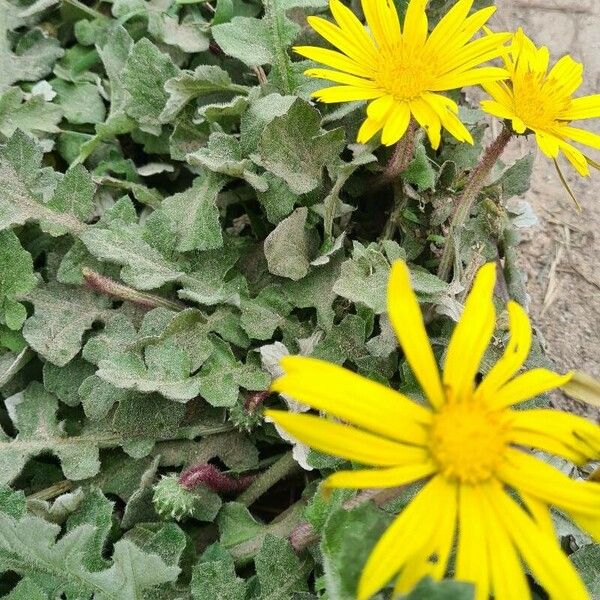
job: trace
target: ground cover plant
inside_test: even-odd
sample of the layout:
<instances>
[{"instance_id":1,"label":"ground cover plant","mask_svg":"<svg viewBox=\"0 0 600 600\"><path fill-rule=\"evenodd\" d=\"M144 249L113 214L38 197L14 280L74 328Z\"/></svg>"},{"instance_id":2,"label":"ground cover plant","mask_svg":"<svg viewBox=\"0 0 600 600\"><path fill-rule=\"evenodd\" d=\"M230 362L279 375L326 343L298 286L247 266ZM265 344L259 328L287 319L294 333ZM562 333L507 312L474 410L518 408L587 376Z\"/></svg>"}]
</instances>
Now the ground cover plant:
<instances>
[{"instance_id":1,"label":"ground cover plant","mask_svg":"<svg viewBox=\"0 0 600 600\"><path fill-rule=\"evenodd\" d=\"M366 0L345 5L337 0L150 0L0 0L0 480L0 597L15 600L75 599L122 600L292 600L408 597L412 600L600 599L599 426L549 408L546 393L572 377L554 373L527 318L527 285L515 259L520 230L535 224L535 214L521 197L528 187L532 153L505 165L501 153L514 135L529 135L557 168L556 193L570 193L562 168L587 176L599 163L570 142L600 150L600 138L570 123L600 116L600 96L576 97L584 69L570 56L550 65L548 49L536 47L525 32L493 32L486 25L494 10L489 0ZM467 101L465 91L478 86L487 97L480 105Z\"/></svg>"}]
</instances>

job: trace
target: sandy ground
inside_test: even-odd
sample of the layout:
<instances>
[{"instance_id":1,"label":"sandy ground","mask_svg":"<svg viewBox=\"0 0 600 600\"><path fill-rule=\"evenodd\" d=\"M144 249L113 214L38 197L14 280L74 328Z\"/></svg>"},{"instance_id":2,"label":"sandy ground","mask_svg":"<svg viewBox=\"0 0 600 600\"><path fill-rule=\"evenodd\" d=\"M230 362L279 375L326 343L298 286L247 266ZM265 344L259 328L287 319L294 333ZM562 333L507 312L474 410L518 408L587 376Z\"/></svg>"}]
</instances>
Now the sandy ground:
<instances>
[{"instance_id":1,"label":"sandy ground","mask_svg":"<svg viewBox=\"0 0 600 600\"><path fill-rule=\"evenodd\" d=\"M568 179L583 208L579 213L559 181L552 163L538 154L531 189L524 197L531 202L539 219L539 225L525 234L520 250L522 264L528 277L528 286L531 297L530 313L534 324L545 341L547 353L560 369L579 369L600 379L600 270L597 265L600 258L600 172L593 173L591 178L582 178L573 171L569 173ZM520 25L537 43L548 46L554 59L568 53L586 66L581 94L600 93L600 0L497 0L496 27L510 29ZM508 155L516 157L536 148L534 140L519 138L508 151ZM581 123L587 128L600 134L600 119ZM591 155L599 161L600 153L592 150Z\"/></svg>"}]
</instances>

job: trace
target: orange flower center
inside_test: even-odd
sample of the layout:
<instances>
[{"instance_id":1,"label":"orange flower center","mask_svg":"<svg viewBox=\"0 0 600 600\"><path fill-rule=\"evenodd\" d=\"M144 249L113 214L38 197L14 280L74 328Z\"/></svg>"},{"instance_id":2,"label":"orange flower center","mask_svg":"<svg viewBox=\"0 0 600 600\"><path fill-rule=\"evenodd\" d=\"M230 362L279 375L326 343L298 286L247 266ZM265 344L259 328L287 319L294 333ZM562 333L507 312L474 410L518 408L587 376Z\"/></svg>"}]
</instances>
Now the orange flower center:
<instances>
[{"instance_id":1,"label":"orange flower center","mask_svg":"<svg viewBox=\"0 0 600 600\"><path fill-rule=\"evenodd\" d=\"M435 415L431 426L430 447L431 454L439 466L441 473L447 478L473 484L491 479L502 459L507 443L507 430L508 426L505 415L502 411L491 411L481 404L473 401L450 402Z\"/></svg>"}]
</instances>

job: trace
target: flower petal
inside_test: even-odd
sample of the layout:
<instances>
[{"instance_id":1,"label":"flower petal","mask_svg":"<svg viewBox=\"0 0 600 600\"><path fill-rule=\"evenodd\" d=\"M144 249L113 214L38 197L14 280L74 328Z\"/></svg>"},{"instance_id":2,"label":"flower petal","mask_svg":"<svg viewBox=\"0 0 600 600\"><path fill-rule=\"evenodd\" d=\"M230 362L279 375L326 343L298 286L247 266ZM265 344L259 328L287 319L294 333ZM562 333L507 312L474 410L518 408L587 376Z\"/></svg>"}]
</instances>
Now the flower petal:
<instances>
[{"instance_id":1,"label":"flower petal","mask_svg":"<svg viewBox=\"0 0 600 600\"><path fill-rule=\"evenodd\" d=\"M459 492L459 530L456 560L455 579L471 582L475 585L475 600L487 600L489 596L490 578L490 567L487 555L486 522L482 509L479 486L461 485Z\"/></svg>"},{"instance_id":2,"label":"flower petal","mask_svg":"<svg viewBox=\"0 0 600 600\"><path fill-rule=\"evenodd\" d=\"M361 77L368 78L372 78L374 73L372 69L360 64L354 60L341 53L334 50L319 47L307 46L295 46L293 49L296 53L313 61L318 62L335 69Z\"/></svg>"},{"instance_id":3,"label":"flower petal","mask_svg":"<svg viewBox=\"0 0 600 600\"><path fill-rule=\"evenodd\" d=\"M459 0L443 17L432 31L427 40L425 49L425 53L432 55L436 54L441 51L447 42L452 39L462 26L470 11L474 0Z\"/></svg>"},{"instance_id":4,"label":"flower petal","mask_svg":"<svg viewBox=\"0 0 600 600\"><path fill-rule=\"evenodd\" d=\"M339 471L329 476L325 481L324 485L328 488L369 489L378 489L402 486L424 478L432 474L437 470L437 466L430 460L424 459L423 461L399 467L384 469L375 469L348 471Z\"/></svg>"},{"instance_id":5,"label":"flower petal","mask_svg":"<svg viewBox=\"0 0 600 600\"><path fill-rule=\"evenodd\" d=\"M572 121L573 120L595 118L600 117L600 94L596 94L573 99L569 108L561 113L559 117L562 120Z\"/></svg>"},{"instance_id":6,"label":"flower petal","mask_svg":"<svg viewBox=\"0 0 600 600\"><path fill-rule=\"evenodd\" d=\"M489 501L494 508L496 516L503 524L521 555L530 568L534 576L541 584L552 598L567 598L571 600L589 600L589 596L582 581L574 567L561 550L555 539L545 533L525 511L498 486L483 489Z\"/></svg>"},{"instance_id":7,"label":"flower petal","mask_svg":"<svg viewBox=\"0 0 600 600\"><path fill-rule=\"evenodd\" d=\"M331 422L313 415L289 413L285 411L267 410L264 415L272 418L274 422L300 441L320 451L349 460L372 466L390 467L422 461L427 452L423 449L413 446L408 446L379 437L342 424Z\"/></svg>"},{"instance_id":8,"label":"flower petal","mask_svg":"<svg viewBox=\"0 0 600 600\"><path fill-rule=\"evenodd\" d=\"M382 135L382 143L385 145L392 145L401 139L406 132L410 121L410 109L408 103L400 102L396 102L390 110L384 125Z\"/></svg>"},{"instance_id":9,"label":"flower petal","mask_svg":"<svg viewBox=\"0 0 600 600\"><path fill-rule=\"evenodd\" d=\"M366 563L359 582L357 600L367 600L390 581L392 577L402 569L406 562L430 545L432 536L434 535L438 519L434 516L444 509L445 501L455 493L454 487L441 477L436 477L429 481L424 487L396 519L379 540Z\"/></svg>"},{"instance_id":10,"label":"flower petal","mask_svg":"<svg viewBox=\"0 0 600 600\"><path fill-rule=\"evenodd\" d=\"M404 45L409 48L418 49L423 47L427 38L428 26L428 22L427 15L425 10L428 0L409 0L402 31Z\"/></svg>"},{"instance_id":11,"label":"flower petal","mask_svg":"<svg viewBox=\"0 0 600 600\"><path fill-rule=\"evenodd\" d=\"M526 372L516 377L500 388L496 394L489 401L491 408L503 408L514 405L566 384L571 378L573 374L560 375L543 368L537 368Z\"/></svg>"},{"instance_id":12,"label":"flower petal","mask_svg":"<svg viewBox=\"0 0 600 600\"><path fill-rule=\"evenodd\" d=\"M425 443L426 433L422 425L430 422L432 416L430 411L395 390L350 371L340 366L313 358L301 356L289 356L281 359L280 363L286 373L272 384L271 390L289 395L301 403L330 414L359 427L395 440L418 444Z\"/></svg>"},{"instance_id":13,"label":"flower petal","mask_svg":"<svg viewBox=\"0 0 600 600\"><path fill-rule=\"evenodd\" d=\"M555 468L534 457L516 449L506 451L507 461L498 469L498 475L505 483L518 490L522 490L526 493L544 502L558 507L566 511L584 515L594 516L600 520L600 483L590 482L576 482L565 475Z\"/></svg>"},{"instance_id":14,"label":"flower petal","mask_svg":"<svg viewBox=\"0 0 600 600\"><path fill-rule=\"evenodd\" d=\"M491 340L495 324L495 308L492 300L496 277L496 263L487 263L478 271L472 288L466 300L463 313L453 333L448 346L443 373L443 382L446 393L450 393L454 399L468 396L473 389L475 377L478 371L482 357Z\"/></svg>"},{"instance_id":15,"label":"flower petal","mask_svg":"<svg viewBox=\"0 0 600 600\"><path fill-rule=\"evenodd\" d=\"M394 2L391 0L362 0L362 8L368 25L379 47L391 47L400 43L402 38L398 16Z\"/></svg>"},{"instance_id":16,"label":"flower petal","mask_svg":"<svg viewBox=\"0 0 600 600\"><path fill-rule=\"evenodd\" d=\"M444 402L444 395L441 384L438 367L427 335L419 303L411 287L409 269L404 261L397 261L392 266L388 287L387 301L389 318L403 350L407 361L426 396L434 407L440 407Z\"/></svg>"},{"instance_id":17,"label":"flower petal","mask_svg":"<svg viewBox=\"0 0 600 600\"><path fill-rule=\"evenodd\" d=\"M589 146L600 151L600 135L578 128L565 125L556 128L556 133L564 138L569 138L576 142Z\"/></svg>"},{"instance_id":18,"label":"flower petal","mask_svg":"<svg viewBox=\"0 0 600 600\"><path fill-rule=\"evenodd\" d=\"M441 141L441 122L440 118L434 109L426 102L422 98L417 98L410 101L410 106L411 112L421 127L426 131L433 149L438 149Z\"/></svg>"},{"instance_id":19,"label":"flower petal","mask_svg":"<svg viewBox=\"0 0 600 600\"><path fill-rule=\"evenodd\" d=\"M371 89L363 87L341 85L321 89L312 93L312 96L322 102L331 103L357 101L374 99L384 95L384 92L376 89Z\"/></svg>"},{"instance_id":20,"label":"flower petal","mask_svg":"<svg viewBox=\"0 0 600 600\"><path fill-rule=\"evenodd\" d=\"M514 301L508 301L507 306L509 321L510 338L503 355L483 379L476 392L476 398L487 398L493 394L518 372L523 365L529 353L532 342L532 333L530 321L524 309Z\"/></svg>"}]
</instances>

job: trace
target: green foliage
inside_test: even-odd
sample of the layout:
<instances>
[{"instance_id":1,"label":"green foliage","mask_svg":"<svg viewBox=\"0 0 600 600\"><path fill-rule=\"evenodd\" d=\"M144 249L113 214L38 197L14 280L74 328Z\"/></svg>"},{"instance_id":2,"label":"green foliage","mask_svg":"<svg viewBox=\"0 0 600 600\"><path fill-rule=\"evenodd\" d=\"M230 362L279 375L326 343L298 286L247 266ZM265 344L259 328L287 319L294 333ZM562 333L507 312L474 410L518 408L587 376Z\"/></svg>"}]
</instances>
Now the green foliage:
<instances>
[{"instance_id":1,"label":"green foliage","mask_svg":"<svg viewBox=\"0 0 600 600\"><path fill-rule=\"evenodd\" d=\"M386 286L392 262L407 259L414 287L427 311L436 352L443 353L468 280L459 268L451 283L435 275L454 205L482 151L486 125L474 107L459 107L476 144L458 144L447 134L436 152L419 131L412 159L394 186L381 174L392 153L375 139L367 145L354 144L364 105L331 106L312 102L309 94L321 84L302 75L311 62L297 60L291 44L312 43L305 17L327 11L325 0L120 0L83 3L76 0L0 0L0 397L0 483L13 486L0 489L0 596L12 600L189 600L339 600L355 598L360 569L391 516L371 503L346 511L355 491L320 492L322 479L344 462L295 445L292 456L276 429L262 417L262 405L276 406L282 401L267 391L280 372L277 357L300 353L326 359L413 394L416 389L386 315ZM518 299L526 296L515 261L516 229L531 224L535 217L523 199L533 163L529 156L511 165L497 164L454 248L461 267L499 256L505 260L508 289ZM597 584L595 545L565 522L559 530L582 547L572 557L593 590ZM409 599L467 600L473 596L468 585L425 580L416 587ZM186 468L209 463L231 486L205 481L183 487L179 475ZM300 467L266 491L260 486L290 455L312 472L304 477ZM454 0L429 0L430 24L437 21ZM299 524L310 532L307 551L295 551ZM497 331L497 352L506 338L504 324Z\"/></svg>"}]
</instances>

